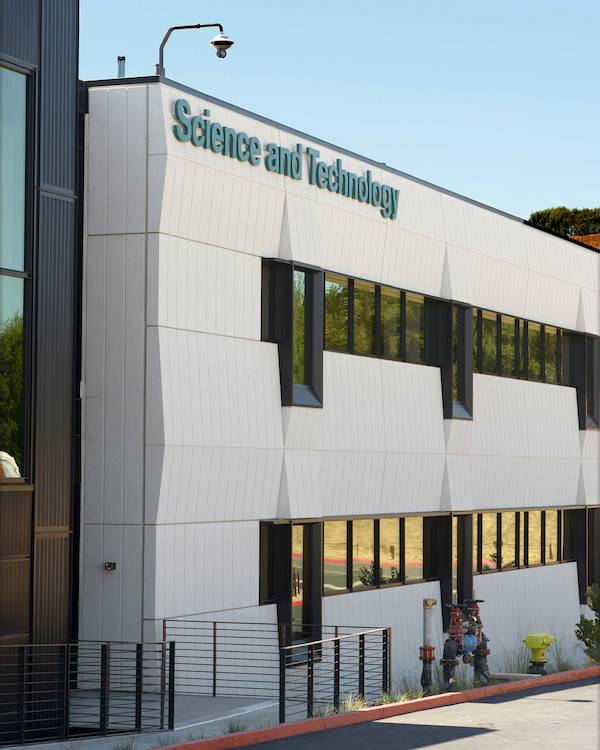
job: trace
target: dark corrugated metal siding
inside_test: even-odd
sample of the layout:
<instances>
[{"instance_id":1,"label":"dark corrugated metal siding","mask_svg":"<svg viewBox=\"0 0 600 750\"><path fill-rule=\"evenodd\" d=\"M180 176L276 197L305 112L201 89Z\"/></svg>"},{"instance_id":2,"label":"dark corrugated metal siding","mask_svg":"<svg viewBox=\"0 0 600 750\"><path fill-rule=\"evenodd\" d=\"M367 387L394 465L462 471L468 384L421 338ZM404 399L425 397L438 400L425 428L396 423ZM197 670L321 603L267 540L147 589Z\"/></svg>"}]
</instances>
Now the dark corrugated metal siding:
<instances>
[{"instance_id":1,"label":"dark corrugated metal siding","mask_svg":"<svg viewBox=\"0 0 600 750\"><path fill-rule=\"evenodd\" d=\"M72 193L75 188L75 180L77 84L76 75L66 75L66 71L77 71L77 17L76 4L71 0L44 0L42 6L41 49L42 63L40 74L41 79L40 102L44 133L40 145L40 181L43 186L50 185Z\"/></svg>"},{"instance_id":2,"label":"dark corrugated metal siding","mask_svg":"<svg viewBox=\"0 0 600 750\"><path fill-rule=\"evenodd\" d=\"M36 487L35 527L69 526L71 517L70 494L71 432L73 320L73 227L75 206L72 202L42 195L40 199L38 264L37 273L38 316L37 333L37 362L39 374L37 385L35 460L35 481Z\"/></svg>"},{"instance_id":3,"label":"dark corrugated metal siding","mask_svg":"<svg viewBox=\"0 0 600 750\"><path fill-rule=\"evenodd\" d=\"M38 65L38 40L40 17L40 7L41 0L0 0L0 52L16 60L22 60L34 65Z\"/></svg>"}]
</instances>

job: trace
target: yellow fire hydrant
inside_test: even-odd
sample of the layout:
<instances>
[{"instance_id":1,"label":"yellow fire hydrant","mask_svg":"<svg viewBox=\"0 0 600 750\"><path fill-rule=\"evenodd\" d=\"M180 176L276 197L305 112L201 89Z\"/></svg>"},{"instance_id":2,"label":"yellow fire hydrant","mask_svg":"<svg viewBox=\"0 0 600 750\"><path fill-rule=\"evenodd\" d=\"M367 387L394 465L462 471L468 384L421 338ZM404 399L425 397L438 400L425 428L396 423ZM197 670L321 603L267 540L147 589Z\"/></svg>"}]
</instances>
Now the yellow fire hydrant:
<instances>
[{"instance_id":1,"label":"yellow fire hydrant","mask_svg":"<svg viewBox=\"0 0 600 750\"><path fill-rule=\"evenodd\" d=\"M535 674L546 675L545 667L548 660L546 654L546 649L554 643L556 639L552 634L545 632L538 632L528 634L523 642L531 651L531 655L528 673Z\"/></svg>"}]
</instances>

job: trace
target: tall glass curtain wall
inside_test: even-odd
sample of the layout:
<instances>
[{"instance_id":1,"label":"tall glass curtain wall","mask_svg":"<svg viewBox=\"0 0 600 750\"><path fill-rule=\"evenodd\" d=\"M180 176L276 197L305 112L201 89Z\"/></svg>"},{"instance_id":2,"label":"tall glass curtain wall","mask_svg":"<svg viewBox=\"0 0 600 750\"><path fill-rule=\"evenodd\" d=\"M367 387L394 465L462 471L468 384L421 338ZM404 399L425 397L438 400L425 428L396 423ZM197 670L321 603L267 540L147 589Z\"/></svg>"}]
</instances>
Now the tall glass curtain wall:
<instances>
[{"instance_id":1,"label":"tall glass curtain wall","mask_svg":"<svg viewBox=\"0 0 600 750\"><path fill-rule=\"evenodd\" d=\"M25 75L5 67L0 67L0 479L12 479L25 475L24 375L25 332L24 327L24 303L27 281L29 277L25 246L26 137L27 107L27 79Z\"/></svg>"}]
</instances>

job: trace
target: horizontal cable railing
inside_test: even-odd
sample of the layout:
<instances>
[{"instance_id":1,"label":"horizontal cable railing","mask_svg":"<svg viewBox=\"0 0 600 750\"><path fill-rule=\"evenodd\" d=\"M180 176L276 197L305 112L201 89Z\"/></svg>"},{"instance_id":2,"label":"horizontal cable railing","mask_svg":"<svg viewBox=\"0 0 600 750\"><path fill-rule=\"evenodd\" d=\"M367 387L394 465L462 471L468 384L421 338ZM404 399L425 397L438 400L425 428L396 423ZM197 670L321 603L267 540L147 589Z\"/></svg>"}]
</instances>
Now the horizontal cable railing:
<instances>
[{"instance_id":1,"label":"horizontal cable railing","mask_svg":"<svg viewBox=\"0 0 600 750\"><path fill-rule=\"evenodd\" d=\"M123 732L156 731L174 726L174 671L175 645L167 643L81 642L69 644L0 645L0 745L57 740Z\"/></svg>"},{"instance_id":2,"label":"horizontal cable railing","mask_svg":"<svg viewBox=\"0 0 600 750\"><path fill-rule=\"evenodd\" d=\"M339 710L343 698L352 694L373 701L389 688L389 673L391 641L390 630L383 628L355 628L344 626L303 625L301 634L295 633L292 639L292 626L269 623L220 622L197 618L166 619L163 624L163 639L176 642L175 692L201 695L247 697L278 702L280 721L301 715L310 716L321 710Z\"/></svg>"}]
</instances>

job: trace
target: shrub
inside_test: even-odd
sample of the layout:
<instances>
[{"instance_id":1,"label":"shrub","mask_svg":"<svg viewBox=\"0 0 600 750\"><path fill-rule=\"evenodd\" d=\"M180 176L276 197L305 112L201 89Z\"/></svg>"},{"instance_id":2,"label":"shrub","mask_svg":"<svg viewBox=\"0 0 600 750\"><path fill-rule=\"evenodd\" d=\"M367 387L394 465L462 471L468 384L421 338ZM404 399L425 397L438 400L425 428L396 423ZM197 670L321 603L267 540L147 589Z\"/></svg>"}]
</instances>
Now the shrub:
<instances>
[{"instance_id":1,"label":"shrub","mask_svg":"<svg viewBox=\"0 0 600 750\"><path fill-rule=\"evenodd\" d=\"M600 584L594 583L588 590L588 597L590 601L590 607L595 616L594 619L589 619L581 615L575 631L576 636L584 645L587 656L595 662L600 664Z\"/></svg>"}]
</instances>

